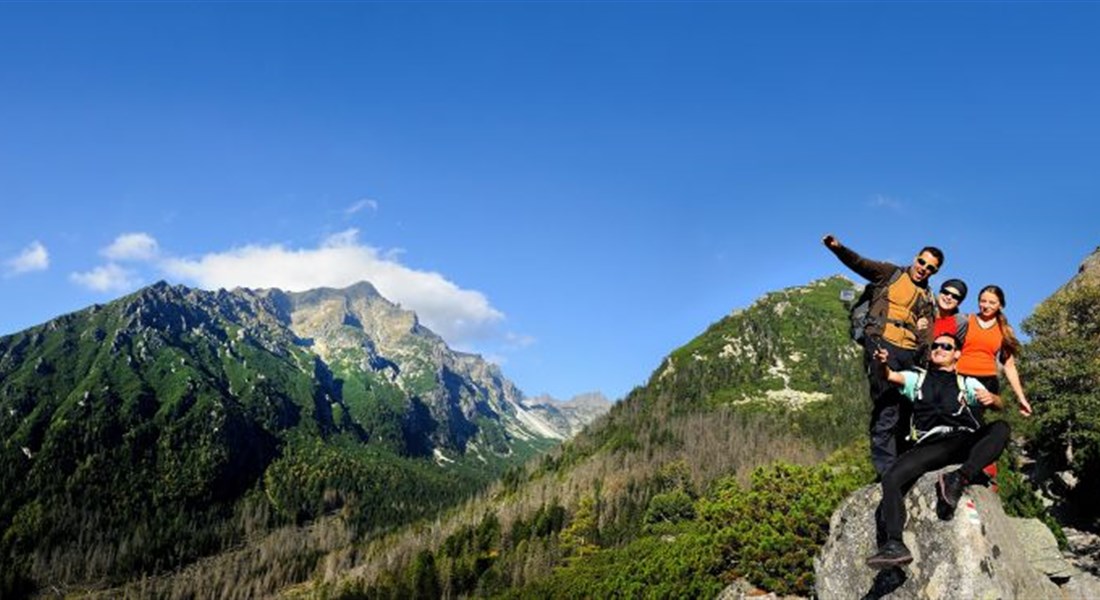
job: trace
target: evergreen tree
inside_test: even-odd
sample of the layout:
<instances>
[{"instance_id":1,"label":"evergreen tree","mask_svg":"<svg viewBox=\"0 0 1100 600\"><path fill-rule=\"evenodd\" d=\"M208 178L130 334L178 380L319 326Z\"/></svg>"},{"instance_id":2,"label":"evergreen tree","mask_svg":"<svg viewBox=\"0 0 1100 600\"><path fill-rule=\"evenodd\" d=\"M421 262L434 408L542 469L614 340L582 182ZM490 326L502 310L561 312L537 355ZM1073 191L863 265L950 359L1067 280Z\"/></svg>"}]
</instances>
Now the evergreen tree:
<instances>
[{"instance_id":1,"label":"evergreen tree","mask_svg":"<svg viewBox=\"0 0 1100 600\"><path fill-rule=\"evenodd\" d=\"M1096 498L1100 490L1100 286L1084 285L1063 290L1043 303L1023 324L1023 328L1032 338L1025 349L1021 363L1022 374L1035 408L1036 432L1033 442L1044 458L1052 462L1055 469L1069 469L1080 483L1073 491L1075 498L1084 502L1074 502L1087 520L1095 520L1100 514L1096 504L1087 500Z\"/></svg>"}]
</instances>

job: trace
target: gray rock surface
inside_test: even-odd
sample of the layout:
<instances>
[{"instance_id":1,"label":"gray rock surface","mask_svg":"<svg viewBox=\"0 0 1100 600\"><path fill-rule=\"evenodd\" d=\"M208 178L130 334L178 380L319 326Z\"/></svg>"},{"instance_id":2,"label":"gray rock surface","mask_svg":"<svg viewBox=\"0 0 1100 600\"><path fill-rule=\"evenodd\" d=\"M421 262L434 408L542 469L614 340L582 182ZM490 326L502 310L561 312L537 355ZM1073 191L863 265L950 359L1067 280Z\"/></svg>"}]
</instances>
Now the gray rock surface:
<instances>
[{"instance_id":1,"label":"gray rock surface","mask_svg":"<svg viewBox=\"0 0 1100 600\"><path fill-rule=\"evenodd\" d=\"M716 596L715 600L806 600L802 597L798 596L781 596L771 592L767 592L756 587L749 582L743 579L739 579L724 589Z\"/></svg>"},{"instance_id":2,"label":"gray rock surface","mask_svg":"<svg viewBox=\"0 0 1100 600\"><path fill-rule=\"evenodd\" d=\"M830 537L815 560L816 592L821 600L862 598L923 599L959 598L1028 599L1098 598L1095 578L1073 567L1061 558L1052 534L1038 521L1013 519L1005 515L999 497L984 487L970 486L964 494L953 519L944 522L936 516L935 472L922 477L906 497L907 522L903 539L914 554L914 562L904 568L874 571L863 563L876 550L876 530L874 512L881 498L881 488L876 484L857 491L844 501L832 517Z\"/></svg>"},{"instance_id":3,"label":"gray rock surface","mask_svg":"<svg viewBox=\"0 0 1100 600\"><path fill-rule=\"evenodd\" d=\"M1063 556L1053 534L1046 525L1035 519L1023 519L1010 517L1025 553L1032 566L1055 582L1067 580L1082 574L1081 570L1070 564Z\"/></svg>"},{"instance_id":4,"label":"gray rock surface","mask_svg":"<svg viewBox=\"0 0 1100 600\"><path fill-rule=\"evenodd\" d=\"M1068 559L1076 566L1095 575L1100 575L1100 536L1090 532L1077 530L1069 527L1064 527L1063 531L1066 537L1071 554Z\"/></svg>"}]
</instances>

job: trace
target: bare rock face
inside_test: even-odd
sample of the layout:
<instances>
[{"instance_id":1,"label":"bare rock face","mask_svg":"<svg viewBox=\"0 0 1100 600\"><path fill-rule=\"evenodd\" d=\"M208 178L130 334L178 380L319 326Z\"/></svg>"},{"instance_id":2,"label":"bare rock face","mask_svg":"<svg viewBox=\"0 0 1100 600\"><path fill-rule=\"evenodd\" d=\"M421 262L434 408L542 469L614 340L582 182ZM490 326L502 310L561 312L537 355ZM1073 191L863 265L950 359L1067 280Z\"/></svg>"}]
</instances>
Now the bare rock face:
<instances>
[{"instance_id":1,"label":"bare rock face","mask_svg":"<svg viewBox=\"0 0 1100 600\"><path fill-rule=\"evenodd\" d=\"M1040 522L1009 518L995 493L983 487L968 486L953 518L946 522L936 516L935 472L923 476L906 497L907 521L903 539L913 553L914 561L906 567L877 571L866 566L864 560L876 551L875 510L881 498L881 486L875 485L860 489L844 501L832 517L830 537L815 560L816 590L820 599L888 598L895 599L985 598L1053 599L1095 597L1097 579L1068 564L1051 544L1053 537Z\"/></svg>"}]
</instances>

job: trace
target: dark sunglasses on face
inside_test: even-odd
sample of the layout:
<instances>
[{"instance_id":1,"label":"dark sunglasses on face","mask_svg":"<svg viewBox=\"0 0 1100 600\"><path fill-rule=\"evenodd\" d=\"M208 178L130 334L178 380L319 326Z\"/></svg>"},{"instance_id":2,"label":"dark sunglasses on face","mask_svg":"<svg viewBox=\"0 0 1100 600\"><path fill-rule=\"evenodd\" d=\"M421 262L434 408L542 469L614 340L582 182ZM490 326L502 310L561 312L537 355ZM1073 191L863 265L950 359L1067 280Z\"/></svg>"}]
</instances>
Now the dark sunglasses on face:
<instances>
[{"instance_id":1,"label":"dark sunglasses on face","mask_svg":"<svg viewBox=\"0 0 1100 600\"><path fill-rule=\"evenodd\" d=\"M919 265L927 270L931 273L935 273L938 271L938 267L926 260L919 256L916 260Z\"/></svg>"},{"instance_id":2,"label":"dark sunglasses on face","mask_svg":"<svg viewBox=\"0 0 1100 600\"><path fill-rule=\"evenodd\" d=\"M951 344L939 343L931 343L931 350L941 349L949 352L955 350L955 346Z\"/></svg>"},{"instance_id":3,"label":"dark sunglasses on face","mask_svg":"<svg viewBox=\"0 0 1100 600\"><path fill-rule=\"evenodd\" d=\"M955 299L958 302L962 302L963 298L960 294L945 289L941 290L941 294L943 294Z\"/></svg>"}]
</instances>

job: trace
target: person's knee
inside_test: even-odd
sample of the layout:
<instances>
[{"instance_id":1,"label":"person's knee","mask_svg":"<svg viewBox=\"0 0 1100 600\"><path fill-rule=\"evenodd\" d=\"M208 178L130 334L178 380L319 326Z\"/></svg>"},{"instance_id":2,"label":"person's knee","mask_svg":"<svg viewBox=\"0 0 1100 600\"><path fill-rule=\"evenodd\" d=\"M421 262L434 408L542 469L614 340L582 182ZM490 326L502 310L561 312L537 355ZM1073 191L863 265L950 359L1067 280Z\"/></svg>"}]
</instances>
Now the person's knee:
<instances>
[{"instance_id":1,"label":"person's knee","mask_svg":"<svg viewBox=\"0 0 1100 600\"><path fill-rule=\"evenodd\" d=\"M905 475L898 468L892 468L882 476L882 487L885 495L887 490L900 491L906 479Z\"/></svg>"},{"instance_id":2,"label":"person's knee","mask_svg":"<svg viewBox=\"0 0 1100 600\"><path fill-rule=\"evenodd\" d=\"M997 439L1006 442L1009 440L1011 433L1011 426L1005 421L996 421L990 425L990 435L995 437Z\"/></svg>"}]
</instances>

